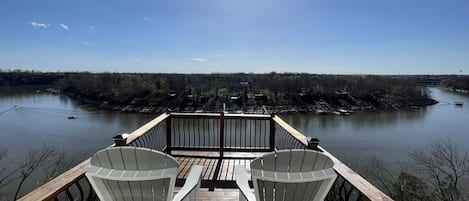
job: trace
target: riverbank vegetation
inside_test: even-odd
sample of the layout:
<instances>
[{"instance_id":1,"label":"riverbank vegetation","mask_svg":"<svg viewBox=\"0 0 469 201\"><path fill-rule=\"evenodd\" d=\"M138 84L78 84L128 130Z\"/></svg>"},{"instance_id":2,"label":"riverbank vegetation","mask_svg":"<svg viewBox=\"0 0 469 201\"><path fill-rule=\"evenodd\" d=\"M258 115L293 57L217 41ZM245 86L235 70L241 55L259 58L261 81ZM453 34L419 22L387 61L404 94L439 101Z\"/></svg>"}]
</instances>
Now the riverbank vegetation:
<instances>
[{"instance_id":1,"label":"riverbank vegetation","mask_svg":"<svg viewBox=\"0 0 469 201\"><path fill-rule=\"evenodd\" d=\"M123 110L149 112L163 112L168 109L176 111L202 111L221 112L224 104L227 111L248 112L263 112L267 110L278 113L292 111L312 111L333 112L339 109L348 110L367 110L408 108L429 105L435 103L417 83L411 81L390 76L366 75L323 75L300 73L283 73L251 74L244 73L222 74L217 73L207 74L146 74L124 73L46 73L18 71L10 71L0 73L0 84L14 86L28 84L48 84L75 98L107 108Z\"/></svg>"},{"instance_id":2,"label":"riverbank vegetation","mask_svg":"<svg viewBox=\"0 0 469 201\"><path fill-rule=\"evenodd\" d=\"M440 83L440 86L453 91L469 93L469 76L453 76L455 77L448 78L444 80Z\"/></svg>"}]
</instances>

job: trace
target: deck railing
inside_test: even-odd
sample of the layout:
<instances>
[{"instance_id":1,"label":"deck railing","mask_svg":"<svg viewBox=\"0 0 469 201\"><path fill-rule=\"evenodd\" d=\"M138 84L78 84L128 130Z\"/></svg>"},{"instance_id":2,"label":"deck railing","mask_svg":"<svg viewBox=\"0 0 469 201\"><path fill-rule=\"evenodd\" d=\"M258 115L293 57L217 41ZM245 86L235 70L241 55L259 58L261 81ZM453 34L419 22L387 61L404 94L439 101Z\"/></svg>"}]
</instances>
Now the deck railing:
<instances>
[{"instance_id":1,"label":"deck railing","mask_svg":"<svg viewBox=\"0 0 469 201\"><path fill-rule=\"evenodd\" d=\"M229 151L238 152L259 152L286 149L307 149L312 148L305 136L293 128L276 115L218 114L186 113L164 113L133 132L125 139L112 145L123 145L145 147L170 153L174 150L213 151L218 151L221 158L224 153ZM84 175L89 164L88 159L49 182L31 192L20 199L24 201L49 200L97 200L96 196L90 187L89 183ZM334 162L334 168L339 176L335 183L326 200L393 200L321 147L316 148L330 156Z\"/></svg>"},{"instance_id":2,"label":"deck railing","mask_svg":"<svg viewBox=\"0 0 469 201\"><path fill-rule=\"evenodd\" d=\"M274 146L271 145L270 138L273 134L271 131L271 119L270 115L236 115L220 113L221 114L196 114L173 113L167 118L167 122L171 122L171 128L168 132L168 136L171 140L170 146L167 147L169 154L171 150L213 151L218 151L222 157L224 152L230 151L237 152L253 152L272 151Z\"/></svg>"}]
</instances>

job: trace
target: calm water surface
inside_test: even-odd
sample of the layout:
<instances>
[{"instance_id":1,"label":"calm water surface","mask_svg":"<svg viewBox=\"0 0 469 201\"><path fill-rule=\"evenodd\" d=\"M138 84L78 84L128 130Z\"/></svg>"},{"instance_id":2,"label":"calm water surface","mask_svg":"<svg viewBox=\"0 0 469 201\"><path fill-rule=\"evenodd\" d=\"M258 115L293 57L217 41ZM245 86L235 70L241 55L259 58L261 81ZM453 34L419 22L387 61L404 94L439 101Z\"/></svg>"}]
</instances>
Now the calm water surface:
<instances>
[{"instance_id":1,"label":"calm water surface","mask_svg":"<svg viewBox=\"0 0 469 201\"><path fill-rule=\"evenodd\" d=\"M469 148L469 96L431 88L430 90L434 99L448 102L463 101L467 104L463 108L443 103L413 111L413 110L378 112L357 112L350 116L321 116L305 113L286 114L282 115L285 120L305 135L320 138L322 146L341 159L355 159L364 160L377 156L390 163L407 158L407 148L418 145L427 144L433 140L448 138L465 148ZM135 114L110 111L102 111L95 107L80 103L65 96L42 92L36 93L36 88L25 87L9 88L3 87L0 92L0 148L8 149L11 158L21 160L28 150L46 144L53 144L62 148L71 156L80 160L87 158L98 150L111 144L113 135L125 132L130 132L154 117L154 115ZM78 119L68 120L69 115L76 115ZM13 108L16 104L20 108Z\"/></svg>"},{"instance_id":2,"label":"calm water surface","mask_svg":"<svg viewBox=\"0 0 469 201\"><path fill-rule=\"evenodd\" d=\"M349 116L319 116L314 114L302 113L283 115L281 116L295 128L307 136L318 137L321 141L321 145L339 158L344 160L361 161L366 161L373 157L378 157L389 163L393 163L408 159L407 152L410 147L428 144L436 140L449 139L464 149L469 150L469 96L466 94L460 94L446 91L434 88L430 88L431 96L441 103L416 110L406 110L379 112L357 112ZM454 103L454 101L465 101L465 107L456 106L448 103Z\"/></svg>"},{"instance_id":3,"label":"calm water surface","mask_svg":"<svg viewBox=\"0 0 469 201\"><path fill-rule=\"evenodd\" d=\"M36 93L36 88L26 87L18 87L12 88L2 87L0 91L0 121L0 149L7 149L11 160L21 160L30 149L38 148L46 144L56 145L64 150L71 157L81 160L90 156L98 150L106 147L113 143L112 137L118 134L126 132L131 132L150 119L155 115L150 115L127 113L112 111L104 111L92 106L80 103L63 95L55 95L45 92ZM69 121L68 117L73 115L78 117ZM17 104L18 108L14 107Z\"/></svg>"}]
</instances>

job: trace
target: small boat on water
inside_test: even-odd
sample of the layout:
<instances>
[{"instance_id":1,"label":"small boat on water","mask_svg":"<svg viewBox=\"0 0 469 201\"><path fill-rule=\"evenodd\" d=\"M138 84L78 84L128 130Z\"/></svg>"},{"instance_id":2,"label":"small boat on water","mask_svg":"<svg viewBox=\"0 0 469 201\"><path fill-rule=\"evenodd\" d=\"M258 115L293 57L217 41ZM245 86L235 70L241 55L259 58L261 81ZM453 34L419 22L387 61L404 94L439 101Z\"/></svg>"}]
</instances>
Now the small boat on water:
<instances>
[{"instance_id":1,"label":"small boat on water","mask_svg":"<svg viewBox=\"0 0 469 201\"><path fill-rule=\"evenodd\" d=\"M337 111L334 111L330 113L337 115L341 115L341 113Z\"/></svg>"},{"instance_id":2,"label":"small boat on water","mask_svg":"<svg viewBox=\"0 0 469 201\"><path fill-rule=\"evenodd\" d=\"M330 113L326 111L321 109L316 109L315 113L321 115L326 115Z\"/></svg>"},{"instance_id":3,"label":"small boat on water","mask_svg":"<svg viewBox=\"0 0 469 201\"><path fill-rule=\"evenodd\" d=\"M455 100L454 105L459 106L463 106L464 102L460 101L456 101Z\"/></svg>"},{"instance_id":4,"label":"small boat on water","mask_svg":"<svg viewBox=\"0 0 469 201\"><path fill-rule=\"evenodd\" d=\"M73 115L72 116L68 116L68 119L76 119L78 117Z\"/></svg>"}]
</instances>

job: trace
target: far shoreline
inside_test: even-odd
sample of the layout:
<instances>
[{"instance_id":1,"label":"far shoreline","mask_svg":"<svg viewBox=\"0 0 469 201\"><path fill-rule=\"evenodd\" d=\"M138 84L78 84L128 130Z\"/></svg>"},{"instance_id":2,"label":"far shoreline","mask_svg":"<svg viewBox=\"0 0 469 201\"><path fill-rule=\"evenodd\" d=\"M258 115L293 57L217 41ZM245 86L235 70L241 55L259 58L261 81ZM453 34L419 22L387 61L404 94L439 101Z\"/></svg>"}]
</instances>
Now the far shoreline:
<instances>
[{"instance_id":1,"label":"far shoreline","mask_svg":"<svg viewBox=\"0 0 469 201\"><path fill-rule=\"evenodd\" d=\"M439 102L431 98L426 101L417 101L409 102L404 105L398 105L391 103L392 107L379 107L371 106L361 107L357 106L345 107L334 107L327 103L318 105L306 105L302 106L288 105L277 105L273 106L267 105L261 105L241 107L237 107L227 106L223 112L223 107L210 106L206 107L194 107L188 106L166 107L136 106L130 104L126 105L116 105L108 104L107 101L97 101L77 96L77 95L69 93L65 93L59 90L51 93L59 93L73 99L85 104L89 104L101 109L112 111L117 111L134 113L155 114L161 114L167 112L198 113L220 113L222 112L238 114L273 114L304 113L314 113L320 115L349 115L355 112L361 111L372 112L403 110L414 110L439 103Z\"/></svg>"}]
</instances>

